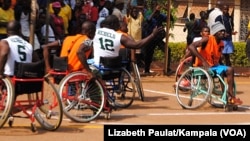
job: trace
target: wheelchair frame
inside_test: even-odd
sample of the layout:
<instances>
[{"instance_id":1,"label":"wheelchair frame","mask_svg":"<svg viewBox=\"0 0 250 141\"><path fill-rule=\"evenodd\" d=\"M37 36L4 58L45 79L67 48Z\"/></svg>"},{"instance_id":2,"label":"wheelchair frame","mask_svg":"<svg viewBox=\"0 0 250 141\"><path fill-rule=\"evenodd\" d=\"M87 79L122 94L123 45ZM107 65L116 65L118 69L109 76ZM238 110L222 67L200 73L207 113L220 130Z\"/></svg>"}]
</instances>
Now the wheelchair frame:
<instances>
[{"instance_id":1,"label":"wheelchair frame","mask_svg":"<svg viewBox=\"0 0 250 141\"><path fill-rule=\"evenodd\" d=\"M39 78L19 78L15 76L3 78L0 85L1 87L0 91L1 95L0 105L1 109L0 123L0 127L3 127L7 120L10 127L12 127L13 121L14 123L14 118L16 114L22 111L31 121L31 130L36 133L37 129L35 123L36 120L44 129L51 131L55 131L60 127L62 120L63 114L61 101L57 90L52 81L50 77L52 75L48 74L43 77ZM17 95L17 90L16 86L20 84L21 85L26 83L31 84L31 87L23 89L23 91ZM31 89L32 85L35 86L34 84L41 85L41 89L35 90L30 91L29 89ZM25 99L23 94L27 94L27 98Z\"/></svg>"},{"instance_id":2,"label":"wheelchair frame","mask_svg":"<svg viewBox=\"0 0 250 141\"><path fill-rule=\"evenodd\" d=\"M236 110L237 110L238 106L237 105L233 105L228 102L228 97L227 92L228 86L224 81L224 77L211 71L207 71L200 67L189 67L188 69L183 72L177 81L177 83L175 87L177 100L180 105L185 109L196 109L202 106L207 102L211 104L212 106L221 108L223 107L226 111L230 111L231 109ZM188 82L189 86L182 86L182 82L184 82L184 81ZM236 95L236 85L234 81L234 93L232 94Z\"/></svg>"}]
</instances>

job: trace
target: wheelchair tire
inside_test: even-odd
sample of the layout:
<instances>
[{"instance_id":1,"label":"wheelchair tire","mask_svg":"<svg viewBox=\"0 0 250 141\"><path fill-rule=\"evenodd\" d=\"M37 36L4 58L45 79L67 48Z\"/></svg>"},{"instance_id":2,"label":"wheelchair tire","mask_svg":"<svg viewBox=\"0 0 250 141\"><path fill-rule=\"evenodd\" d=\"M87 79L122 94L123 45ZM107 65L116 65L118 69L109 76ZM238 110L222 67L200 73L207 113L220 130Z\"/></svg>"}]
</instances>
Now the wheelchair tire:
<instances>
[{"instance_id":1,"label":"wheelchair tire","mask_svg":"<svg viewBox=\"0 0 250 141\"><path fill-rule=\"evenodd\" d=\"M131 75L126 69L125 67L124 67L120 69L121 73L120 77L111 79L112 80L106 80L106 87L109 92L109 96L113 99L115 103L115 107L120 108L125 108L129 107L133 103L135 96L135 92L136 92L135 88L135 84L134 79ZM111 85L111 89L110 87Z\"/></svg>"},{"instance_id":2,"label":"wheelchair tire","mask_svg":"<svg viewBox=\"0 0 250 141\"><path fill-rule=\"evenodd\" d=\"M63 78L59 85L59 94L61 98L63 107L63 111L66 116L73 121L78 122L89 122L93 120L100 115L100 114L103 110L104 104L106 104L105 101L105 91L102 84L99 79L94 79L88 80L87 81L86 76L87 75L82 72L74 72L67 75L67 76ZM72 88L69 87L75 87L74 91L68 90Z\"/></svg>"},{"instance_id":3,"label":"wheelchair tire","mask_svg":"<svg viewBox=\"0 0 250 141\"><path fill-rule=\"evenodd\" d=\"M197 67L190 67L190 68L183 72L179 79L178 80L176 86L176 95L178 103L185 109L196 109L204 105L208 100L212 92L213 86L213 82L211 77L209 73L205 70L201 68ZM182 90L185 89L185 91Z\"/></svg>"},{"instance_id":4,"label":"wheelchair tire","mask_svg":"<svg viewBox=\"0 0 250 141\"><path fill-rule=\"evenodd\" d=\"M8 119L10 115L14 102L15 96L14 88L10 79L6 77L6 78L1 79L0 82L0 128L2 128Z\"/></svg>"},{"instance_id":5,"label":"wheelchair tire","mask_svg":"<svg viewBox=\"0 0 250 141\"><path fill-rule=\"evenodd\" d=\"M175 77L175 81L177 82L180 77L182 73L190 67L192 67L192 65L193 57L191 56L185 59L181 62L180 63L178 66L176 70Z\"/></svg>"},{"instance_id":6,"label":"wheelchair tire","mask_svg":"<svg viewBox=\"0 0 250 141\"><path fill-rule=\"evenodd\" d=\"M38 123L45 129L50 131L54 131L58 129L60 126L62 121L63 115L62 105L60 97L58 92L53 81L48 77L52 77L50 78L53 79L52 76L46 76L45 75L45 79L43 88L42 93L43 93L42 96L37 93L36 96L37 100L41 101L40 102L40 104L38 104L38 108L36 110L34 115Z\"/></svg>"}]
</instances>

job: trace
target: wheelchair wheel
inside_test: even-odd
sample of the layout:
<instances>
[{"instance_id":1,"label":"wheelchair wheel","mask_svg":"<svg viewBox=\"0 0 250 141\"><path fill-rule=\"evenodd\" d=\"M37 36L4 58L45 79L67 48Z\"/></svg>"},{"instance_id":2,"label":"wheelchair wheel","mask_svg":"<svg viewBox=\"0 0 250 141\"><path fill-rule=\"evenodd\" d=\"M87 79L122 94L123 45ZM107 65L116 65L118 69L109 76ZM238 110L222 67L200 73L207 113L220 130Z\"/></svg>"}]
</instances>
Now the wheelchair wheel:
<instances>
[{"instance_id":1,"label":"wheelchair wheel","mask_svg":"<svg viewBox=\"0 0 250 141\"><path fill-rule=\"evenodd\" d=\"M99 79L95 79L87 80L86 74L82 72L73 72L63 78L59 85L59 92L62 102L63 107L63 111L66 116L73 121L78 122L88 122L93 120L100 115L100 114L103 110L103 109L105 102L105 91L102 84Z\"/></svg>"},{"instance_id":2,"label":"wheelchair wheel","mask_svg":"<svg viewBox=\"0 0 250 141\"><path fill-rule=\"evenodd\" d=\"M213 86L213 82L211 77L208 73L208 72L201 68L196 67L192 67L188 69L183 73L182 74L177 82L176 89L176 94L178 102L184 109L196 109L202 106L206 103L212 92Z\"/></svg>"},{"instance_id":3,"label":"wheelchair wheel","mask_svg":"<svg viewBox=\"0 0 250 141\"><path fill-rule=\"evenodd\" d=\"M50 76L45 76L45 79L42 93L44 93L42 95L36 94L36 99L39 100L38 108L36 110L34 115L38 123L45 129L51 131L53 131L59 128L61 124L63 116L63 113L61 100L57 90L53 83L54 82L49 79L51 79Z\"/></svg>"},{"instance_id":4,"label":"wheelchair wheel","mask_svg":"<svg viewBox=\"0 0 250 141\"><path fill-rule=\"evenodd\" d=\"M0 80L0 128L3 127L9 117L11 110L13 106L15 94L14 96L14 88L10 79L9 78L5 78Z\"/></svg>"},{"instance_id":5,"label":"wheelchair wheel","mask_svg":"<svg viewBox=\"0 0 250 141\"><path fill-rule=\"evenodd\" d=\"M109 91L110 96L114 99L115 103L115 106L119 108L126 108L130 106L132 104L135 97L135 91L136 93L134 79L128 71L124 68L122 68L120 77L118 78L114 78L113 83L113 89L108 89Z\"/></svg>"},{"instance_id":6,"label":"wheelchair wheel","mask_svg":"<svg viewBox=\"0 0 250 141\"><path fill-rule=\"evenodd\" d=\"M141 100L142 101L144 101L144 95L143 86L141 82L140 75L137 64L133 62L132 63L133 72L134 76L135 82L136 87L139 97Z\"/></svg>"},{"instance_id":7,"label":"wheelchair wheel","mask_svg":"<svg viewBox=\"0 0 250 141\"><path fill-rule=\"evenodd\" d=\"M193 57L191 56L187 58L182 61L178 66L176 70L176 71L175 77L176 83L184 71L188 69L190 67L192 67Z\"/></svg>"}]
</instances>

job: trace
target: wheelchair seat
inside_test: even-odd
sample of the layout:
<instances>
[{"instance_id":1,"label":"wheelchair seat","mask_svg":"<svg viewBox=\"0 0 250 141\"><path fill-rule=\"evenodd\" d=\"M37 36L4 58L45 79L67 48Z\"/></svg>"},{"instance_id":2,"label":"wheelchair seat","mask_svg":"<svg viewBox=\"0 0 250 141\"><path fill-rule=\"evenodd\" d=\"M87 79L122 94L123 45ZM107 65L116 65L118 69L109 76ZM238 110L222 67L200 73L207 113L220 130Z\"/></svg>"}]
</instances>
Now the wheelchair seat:
<instances>
[{"instance_id":1,"label":"wheelchair seat","mask_svg":"<svg viewBox=\"0 0 250 141\"><path fill-rule=\"evenodd\" d=\"M43 85L44 67L44 60L40 60L40 61L29 63L15 62L14 72L14 76L12 78L15 83L15 94L17 95L24 94L28 94L32 93L39 92L42 90Z\"/></svg>"}]
</instances>

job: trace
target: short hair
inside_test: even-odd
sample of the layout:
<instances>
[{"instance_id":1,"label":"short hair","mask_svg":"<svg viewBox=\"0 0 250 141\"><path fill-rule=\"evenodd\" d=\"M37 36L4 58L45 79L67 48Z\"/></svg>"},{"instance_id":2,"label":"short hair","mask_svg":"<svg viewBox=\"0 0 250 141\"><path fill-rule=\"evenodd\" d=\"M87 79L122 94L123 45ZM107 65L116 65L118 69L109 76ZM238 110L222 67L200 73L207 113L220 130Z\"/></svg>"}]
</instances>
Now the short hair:
<instances>
[{"instance_id":1,"label":"short hair","mask_svg":"<svg viewBox=\"0 0 250 141\"><path fill-rule=\"evenodd\" d=\"M14 21L10 21L7 25L7 32L10 33L16 33L16 34L20 32L21 30L21 26L20 22L19 22L15 20Z\"/></svg>"},{"instance_id":2,"label":"short hair","mask_svg":"<svg viewBox=\"0 0 250 141\"><path fill-rule=\"evenodd\" d=\"M119 20L117 16L114 15L110 15L105 18L107 19L105 19L101 22L101 26L104 27L110 28L111 29L118 30L120 26Z\"/></svg>"}]
</instances>

